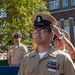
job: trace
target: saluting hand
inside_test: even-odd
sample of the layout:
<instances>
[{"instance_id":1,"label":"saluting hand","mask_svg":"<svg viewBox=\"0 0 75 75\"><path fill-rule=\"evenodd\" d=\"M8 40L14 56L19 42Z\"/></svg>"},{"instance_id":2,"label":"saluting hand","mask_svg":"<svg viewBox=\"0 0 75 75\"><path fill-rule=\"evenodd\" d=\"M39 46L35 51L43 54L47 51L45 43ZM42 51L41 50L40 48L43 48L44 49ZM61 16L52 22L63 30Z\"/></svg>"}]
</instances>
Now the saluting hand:
<instances>
[{"instance_id":1,"label":"saluting hand","mask_svg":"<svg viewBox=\"0 0 75 75\"><path fill-rule=\"evenodd\" d=\"M57 35L59 38L61 35L61 33L59 28L54 25L50 25L51 30L52 28L53 33Z\"/></svg>"}]
</instances>

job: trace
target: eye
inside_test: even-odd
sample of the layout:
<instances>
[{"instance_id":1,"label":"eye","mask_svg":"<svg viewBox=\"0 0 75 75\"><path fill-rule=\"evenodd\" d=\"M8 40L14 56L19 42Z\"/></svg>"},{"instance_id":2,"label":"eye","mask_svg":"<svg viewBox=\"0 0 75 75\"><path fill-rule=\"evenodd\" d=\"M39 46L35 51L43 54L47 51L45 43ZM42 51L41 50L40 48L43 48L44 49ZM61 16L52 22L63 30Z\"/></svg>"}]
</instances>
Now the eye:
<instances>
[{"instance_id":1,"label":"eye","mask_svg":"<svg viewBox=\"0 0 75 75\"><path fill-rule=\"evenodd\" d=\"M44 30L40 30L41 33L44 33L46 31Z\"/></svg>"},{"instance_id":2,"label":"eye","mask_svg":"<svg viewBox=\"0 0 75 75\"><path fill-rule=\"evenodd\" d=\"M33 30L33 33L37 33L37 30Z\"/></svg>"}]
</instances>

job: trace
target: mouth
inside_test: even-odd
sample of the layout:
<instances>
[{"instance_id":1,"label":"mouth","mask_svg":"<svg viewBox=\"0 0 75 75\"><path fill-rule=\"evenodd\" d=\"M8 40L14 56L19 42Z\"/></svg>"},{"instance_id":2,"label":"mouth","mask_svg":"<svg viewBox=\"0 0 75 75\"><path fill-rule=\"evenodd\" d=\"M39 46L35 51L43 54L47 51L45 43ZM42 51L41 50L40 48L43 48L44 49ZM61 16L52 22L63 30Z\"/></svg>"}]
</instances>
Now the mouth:
<instances>
[{"instance_id":1,"label":"mouth","mask_svg":"<svg viewBox=\"0 0 75 75\"><path fill-rule=\"evenodd\" d=\"M61 43L56 43L56 45L61 45Z\"/></svg>"}]
</instances>

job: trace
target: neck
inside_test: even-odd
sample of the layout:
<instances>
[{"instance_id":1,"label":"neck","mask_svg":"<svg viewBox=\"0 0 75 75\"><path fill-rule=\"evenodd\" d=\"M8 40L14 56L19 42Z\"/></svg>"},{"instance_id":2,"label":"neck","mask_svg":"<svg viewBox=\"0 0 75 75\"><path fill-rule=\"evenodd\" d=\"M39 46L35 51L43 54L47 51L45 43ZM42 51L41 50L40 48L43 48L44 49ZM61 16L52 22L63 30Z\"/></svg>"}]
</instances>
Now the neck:
<instances>
[{"instance_id":1,"label":"neck","mask_svg":"<svg viewBox=\"0 0 75 75\"><path fill-rule=\"evenodd\" d=\"M46 52L50 49L51 45L49 44L50 45L40 46L38 44L37 49L37 51L41 53L44 52Z\"/></svg>"},{"instance_id":2,"label":"neck","mask_svg":"<svg viewBox=\"0 0 75 75\"><path fill-rule=\"evenodd\" d=\"M16 43L13 45L17 46L20 46L20 43Z\"/></svg>"}]
</instances>

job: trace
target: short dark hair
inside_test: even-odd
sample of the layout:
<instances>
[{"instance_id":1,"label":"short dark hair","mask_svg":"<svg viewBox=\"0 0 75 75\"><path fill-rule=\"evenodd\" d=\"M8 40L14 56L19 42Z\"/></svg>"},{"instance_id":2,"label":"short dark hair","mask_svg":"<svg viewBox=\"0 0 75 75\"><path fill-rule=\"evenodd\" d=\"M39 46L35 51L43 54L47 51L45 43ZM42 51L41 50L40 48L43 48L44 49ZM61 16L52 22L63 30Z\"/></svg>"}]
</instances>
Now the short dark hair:
<instances>
[{"instance_id":1,"label":"short dark hair","mask_svg":"<svg viewBox=\"0 0 75 75\"><path fill-rule=\"evenodd\" d=\"M57 37L58 39L57 35L54 35L53 39L54 41Z\"/></svg>"}]
</instances>

